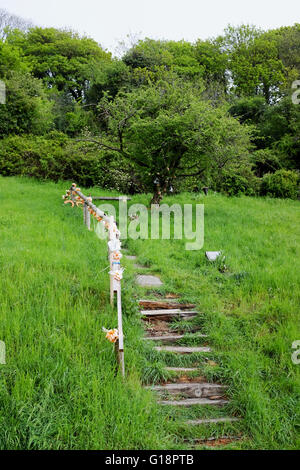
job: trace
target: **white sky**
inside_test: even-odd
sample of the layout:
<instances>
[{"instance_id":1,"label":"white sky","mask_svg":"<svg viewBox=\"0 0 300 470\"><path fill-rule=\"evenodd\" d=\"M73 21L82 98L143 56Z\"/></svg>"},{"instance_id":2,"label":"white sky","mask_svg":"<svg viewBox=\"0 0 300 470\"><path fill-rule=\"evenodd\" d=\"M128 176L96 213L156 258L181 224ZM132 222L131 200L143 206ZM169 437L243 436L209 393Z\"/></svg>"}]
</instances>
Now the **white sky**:
<instances>
[{"instance_id":1,"label":"white sky","mask_svg":"<svg viewBox=\"0 0 300 470\"><path fill-rule=\"evenodd\" d=\"M183 39L193 41L199 38L204 39L221 34L228 23L235 25L243 23L252 24L267 29L290 25L300 21L300 0L294 0L46 0L0 0L0 7L25 18L30 19L38 26L68 27L82 34L84 33L93 38L106 48L112 51L120 39L124 39L127 34L131 34L146 37L178 40Z\"/></svg>"}]
</instances>

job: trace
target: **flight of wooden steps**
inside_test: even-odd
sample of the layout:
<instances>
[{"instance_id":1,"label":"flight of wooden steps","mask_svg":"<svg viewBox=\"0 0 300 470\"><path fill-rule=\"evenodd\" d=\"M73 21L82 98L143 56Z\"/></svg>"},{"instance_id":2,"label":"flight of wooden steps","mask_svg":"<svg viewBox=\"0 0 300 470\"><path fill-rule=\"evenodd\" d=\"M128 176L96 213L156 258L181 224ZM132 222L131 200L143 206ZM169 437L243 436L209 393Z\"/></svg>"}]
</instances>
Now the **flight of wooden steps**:
<instances>
[{"instance_id":1,"label":"flight of wooden steps","mask_svg":"<svg viewBox=\"0 0 300 470\"><path fill-rule=\"evenodd\" d=\"M226 386L216 383L211 383L200 376L201 370L201 364L195 363L193 353L198 353L203 359L203 354L212 352L207 343L208 337L201 330L200 326L192 322L199 316L195 304L179 302L180 295L171 293L159 298L159 293L154 289L164 284L159 277L151 275L138 275L136 279L137 284L144 288L151 287L152 291L146 293L153 298L139 300L140 314L147 333L143 339L153 345L156 351L162 354L166 352L170 355L174 354L174 358L178 358L182 355L193 360L192 367L185 367L183 363L176 367L166 366L165 371L170 377L170 382L145 387L157 395L159 405L174 407L178 411L188 409L197 415L200 406L202 411L199 418L178 420L177 425L188 430L195 429L194 437L182 438L183 443L188 443L190 448L212 446L225 446L235 440L242 439L240 435L220 435L215 429L209 437L205 431L201 437L196 437L203 426L210 431L210 426L229 426L241 419L233 416L215 415L215 410L221 410L217 414L222 413L222 408L229 403L226 394ZM190 323L188 329L182 328L181 320ZM126 254L127 258L136 261L137 257ZM208 406L210 410L209 416L203 416ZM192 337L193 347L183 343L189 343ZM138 269L146 268L145 266L134 265ZM170 322L179 322L171 328ZM202 345L193 346L199 340Z\"/></svg>"},{"instance_id":2,"label":"flight of wooden steps","mask_svg":"<svg viewBox=\"0 0 300 470\"><path fill-rule=\"evenodd\" d=\"M181 332L179 323L179 333L174 333L174 329L170 327L172 321L181 320L192 321L199 315L194 304L182 303L165 298L160 300L143 299L139 301L140 313L146 328L146 334L143 339L152 343L155 350L162 353L172 353L176 356L183 354L204 354L213 351L207 344L208 336L199 331L199 326L189 328L187 332ZM164 367L171 375L173 382L164 383L145 387L157 395L157 403L164 406L179 407L211 406L221 408L230 403L225 394L227 387L218 383L209 383L204 377L194 376L201 370L197 367ZM183 424L188 427L232 423L239 421L238 417L224 416L202 417L198 419L186 419ZM189 341L192 337L193 344L199 340L203 345L184 345L185 340Z\"/></svg>"}]
</instances>

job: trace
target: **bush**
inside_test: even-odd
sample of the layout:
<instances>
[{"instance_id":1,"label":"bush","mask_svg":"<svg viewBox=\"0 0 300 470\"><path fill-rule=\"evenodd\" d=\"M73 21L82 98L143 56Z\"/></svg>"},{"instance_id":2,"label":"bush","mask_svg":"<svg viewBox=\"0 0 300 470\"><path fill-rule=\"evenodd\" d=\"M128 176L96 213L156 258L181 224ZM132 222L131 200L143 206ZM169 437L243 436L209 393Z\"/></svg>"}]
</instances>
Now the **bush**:
<instances>
[{"instance_id":1,"label":"bush","mask_svg":"<svg viewBox=\"0 0 300 470\"><path fill-rule=\"evenodd\" d=\"M267 174L262 178L260 194L272 197L285 198L296 199L299 195L299 174L295 171L281 169L272 174L270 173Z\"/></svg>"},{"instance_id":2,"label":"bush","mask_svg":"<svg viewBox=\"0 0 300 470\"><path fill-rule=\"evenodd\" d=\"M48 100L47 95L40 81L27 73L12 72L9 79L5 79L6 89L6 103L0 106L0 139L12 134L25 134L29 133L38 135L45 134L54 128L52 110L52 103Z\"/></svg>"},{"instance_id":3,"label":"bush","mask_svg":"<svg viewBox=\"0 0 300 470\"><path fill-rule=\"evenodd\" d=\"M258 179L252 174L248 175L244 175L237 173L231 172L226 172L223 177L223 179L218 189L222 192L226 193L230 196L235 196L239 195L244 194L248 196L255 196L257 193L257 183Z\"/></svg>"},{"instance_id":4,"label":"bush","mask_svg":"<svg viewBox=\"0 0 300 470\"><path fill-rule=\"evenodd\" d=\"M117 189L118 191L130 193L137 192L140 188L139 183L134 174L133 170L128 162L112 153L100 151L92 142L76 142L64 134L54 131L45 136L11 136L1 140L0 151L0 174L4 176L20 175L34 177L39 179L56 181L63 180L74 180L77 184L85 186L98 186L109 189Z\"/></svg>"}]
</instances>

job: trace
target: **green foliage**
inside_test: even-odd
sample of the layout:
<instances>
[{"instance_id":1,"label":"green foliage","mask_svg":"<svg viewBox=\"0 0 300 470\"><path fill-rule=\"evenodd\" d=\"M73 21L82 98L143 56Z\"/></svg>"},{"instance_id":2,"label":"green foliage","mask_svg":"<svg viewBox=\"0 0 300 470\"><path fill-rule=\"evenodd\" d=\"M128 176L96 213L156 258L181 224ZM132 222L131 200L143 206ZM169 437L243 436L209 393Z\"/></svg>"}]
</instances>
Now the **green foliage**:
<instances>
[{"instance_id":1,"label":"green foliage","mask_svg":"<svg viewBox=\"0 0 300 470\"><path fill-rule=\"evenodd\" d=\"M267 149L260 149L253 152L251 156L251 161L253 165L253 171L258 177L262 177L265 173L274 172L279 169L283 166L283 162L281 160L281 155L273 149L265 148Z\"/></svg>"},{"instance_id":2,"label":"green foliage","mask_svg":"<svg viewBox=\"0 0 300 470\"><path fill-rule=\"evenodd\" d=\"M225 90L227 85L226 72L229 66L228 61L228 55L222 51L222 45L220 41L221 40L209 41L198 40L195 45L195 56L199 65L203 67L203 77L208 85L215 81L221 83Z\"/></svg>"},{"instance_id":3,"label":"green foliage","mask_svg":"<svg viewBox=\"0 0 300 470\"><path fill-rule=\"evenodd\" d=\"M101 143L100 148L105 149L112 177L112 187L120 186L131 191L154 190L160 198L172 187L176 191L191 187L196 190L206 185L233 195L244 189L248 195L257 192L257 183L250 168L258 178L282 168L291 170L299 169L300 106L293 104L291 98L291 82L299 77L299 24L268 31L247 25L227 27L221 37L194 42L145 39L132 46L121 59L114 59L93 40L72 31L50 28L30 27L29 23L1 10L0 19L0 79L5 81L7 93L6 105L0 105L0 139L14 135L33 135L42 136L52 131L59 131L76 140L83 135ZM86 182L94 183L101 181L106 187L110 184L99 177L98 159L93 170L87 172ZM57 181L60 164L62 176L66 174L62 162L51 172L46 164L45 174ZM122 161L122 169L113 163L112 150L118 155L117 161ZM85 181L81 169L74 173ZM89 150L93 161L96 147ZM44 174L39 170L32 173L38 176ZM45 137L41 152L45 151ZM73 167L82 167L74 162ZM24 164L21 156L20 168Z\"/></svg>"},{"instance_id":4,"label":"green foliage","mask_svg":"<svg viewBox=\"0 0 300 470\"><path fill-rule=\"evenodd\" d=\"M26 63L22 60L20 52L18 48L10 45L0 40L0 78L4 78L12 72L10 71L28 71L28 67Z\"/></svg>"},{"instance_id":5,"label":"green foliage","mask_svg":"<svg viewBox=\"0 0 300 470\"><path fill-rule=\"evenodd\" d=\"M135 175L130 164L120 156L117 161L113 153L100 151L94 144L86 142L77 142L63 134L55 131L50 133L46 136L11 136L1 140L0 155L0 174L7 176L15 175L30 176L38 179L55 181L64 180L75 180L78 184L88 186L97 185L103 188L114 189L127 193L140 190L140 181Z\"/></svg>"},{"instance_id":6,"label":"green foliage","mask_svg":"<svg viewBox=\"0 0 300 470\"><path fill-rule=\"evenodd\" d=\"M19 47L34 76L42 80L47 87L56 87L58 91L68 91L77 100L83 99L87 81L90 79L90 69L97 63L106 62L111 60L111 54L106 52L100 47L96 41L86 37L81 37L72 31L58 30L54 28L31 28L29 32L21 35L12 31L8 36L8 43Z\"/></svg>"},{"instance_id":7,"label":"green foliage","mask_svg":"<svg viewBox=\"0 0 300 470\"><path fill-rule=\"evenodd\" d=\"M215 189L223 192L230 196L239 196L243 194L250 196L258 195L259 189L259 180L252 172L249 168L237 168L231 167L224 172L221 180L218 185Z\"/></svg>"},{"instance_id":8,"label":"green foliage","mask_svg":"<svg viewBox=\"0 0 300 470\"><path fill-rule=\"evenodd\" d=\"M173 71L179 75L189 78L198 77L203 74L204 68L197 60L193 45L185 41L173 41L153 40L148 38L138 42L138 44L134 46L124 55L123 60L125 64L134 69L137 68L155 71L157 67L163 66L165 69Z\"/></svg>"},{"instance_id":9,"label":"green foliage","mask_svg":"<svg viewBox=\"0 0 300 470\"><path fill-rule=\"evenodd\" d=\"M86 100L91 106L95 106L103 96L107 92L113 99L119 90L125 87L128 87L132 79L129 69L121 60L113 60L111 61L104 61L92 65L89 72L90 78L90 86L86 93Z\"/></svg>"},{"instance_id":10,"label":"green foliage","mask_svg":"<svg viewBox=\"0 0 300 470\"><path fill-rule=\"evenodd\" d=\"M293 104L290 96L283 98L275 104L271 105L267 105L262 97L246 97L234 101L229 110L231 114L239 119L241 123L253 126L254 136L253 142L258 150L264 150L264 152L254 154L261 157L265 156L269 161L265 167L262 160L262 164L258 170L258 175L261 176L263 172L274 171L282 166L293 169L294 168L299 169L299 161L300 149L298 136L300 132L300 106Z\"/></svg>"},{"instance_id":11,"label":"green foliage","mask_svg":"<svg viewBox=\"0 0 300 470\"><path fill-rule=\"evenodd\" d=\"M300 23L296 23L292 26L287 26L281 27L277 29L266 32L264 35L267 39L275 40L278 50L278 54L280 59L284 65L286 69L286 74L288 81L289 87L292 81L299 78L300 70Z\"/></svg>"},{"instance_id":12,"label":"green foliage","mask_svg":"<svg viewBox=\"0 0 300 470\"><path fill-rule=\"evenodd\" d=\"M53 126L52 104L48 99L45 91L40 81L34 78L28 73L12 72L5 81L6 87L6 103L0 106L0 138L12 134L21 134L26 133L39 134L43 134L49 131Z\"/></svg>"},{"instance_id":13,"label":"green foliage","mask_svg":"<svg viewBox=\"0 0 300 470\"><path fill-rule=\"evenodd\" d=\"M262 179L261 188L261 194L264 195L274 197L296 199L299 197L299 175L297 172L281 169L272 174L270 173L265 174Z\"/></svg>"},{"instance_id":14,"label":"green foliage","mask_svg":"<svg viewBox=\"0 0 300 470\"><path fill-rule=\"evenodd\" d=\"M161 81L138 89L131 92L118 94L113 102L104 97L100 105L100 110L106 118L108 138L102 141L103 147L113 148L135 163L137 169L142 175L147 188L151 190L154 184L161 189L157 193L160 197L166 193L169 186L173 184L175 179L200 174L208 167L220 172L231 162L242 162L247 159L250 146L249 133L246 126L242 127L238 121L228 115L226 109L213 107L201 99L201 89L197 88L175 79L168 81Z\"/></svg>"},{"instance_id":15,"label":"green foliage","mask_svg":"<svg viewBox=\"0 0 300 470\"><path fill-rule=\"evenodd\" d=\"M261 37L255 39L250 46L242 44L231 56L230 63L235 89L235 93L239 96L248 96L263 95L267 103L275 102L278 97L278 89L284 85L284 68L282 63L278 56L277 48L275 42L271 42Z\"/></svg>"},{"instance_id":16,"label":"green foliage","mask_svg":"<svg viewBox=\"0 0 300 470\"><path fill-rule=\"evenodd\" d=\"M229 109L230 114L235 117L239 118L241 123L254 124L259 124L260 121L264 113L267 106L264 98L260 96L256 96L252 97L245 97L237 99L232 104Z\"/></svg>"}]
</instances>

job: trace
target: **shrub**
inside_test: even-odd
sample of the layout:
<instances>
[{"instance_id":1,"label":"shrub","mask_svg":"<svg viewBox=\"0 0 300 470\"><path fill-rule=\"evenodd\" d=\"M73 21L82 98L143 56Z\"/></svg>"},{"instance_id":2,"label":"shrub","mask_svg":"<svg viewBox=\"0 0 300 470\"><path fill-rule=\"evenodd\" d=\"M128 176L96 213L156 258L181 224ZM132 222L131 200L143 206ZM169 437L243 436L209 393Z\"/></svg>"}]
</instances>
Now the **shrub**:
<instances>
[{"instance_id":1,"label":"shrub","mask_svg":"<svg viewBox=\"0 0 300 470\"><path fill-rule=\"evenodd\" d=\"M218 189L222 192L226 193L229 196L238 196L244 194L247 196L255 196L257 193L257 182L258 178L255 177L252 173L248 175L243 175L238 173L232 172L226 172L223 177L222 181Z\"/></svg>"},{"instance_id":2,"label":"shrub","mask_svg":"<svg viewBox=\"0 0 300 470\"><path fill-rule=\"evenodd\" d=\"M266 174L262 179L261 186L261 195L267 195L265 196L284 198L297 199L299 192L299 174L295 171L281 169L272 174L270 173Z\"/></svg>"},{"instance_id":3,"label":"shrub","mask_svg":"<svg viewBox=\"0 0 300 470\"><path fill-rule=\"evenodd\" d=\"M45 180L52 180L56 182L60 180L73 180L77 183L84 186L98 186L123 192L135 192L139 190L139 184L129 163L120 157L116 158L114 153L100 151L93 143L74 141L64 134L54 131L45 136L11 136L1 140L0 151L0 173L4 176L11 176L16 175L29 176Z\"/></svg>"}]
</instances>

